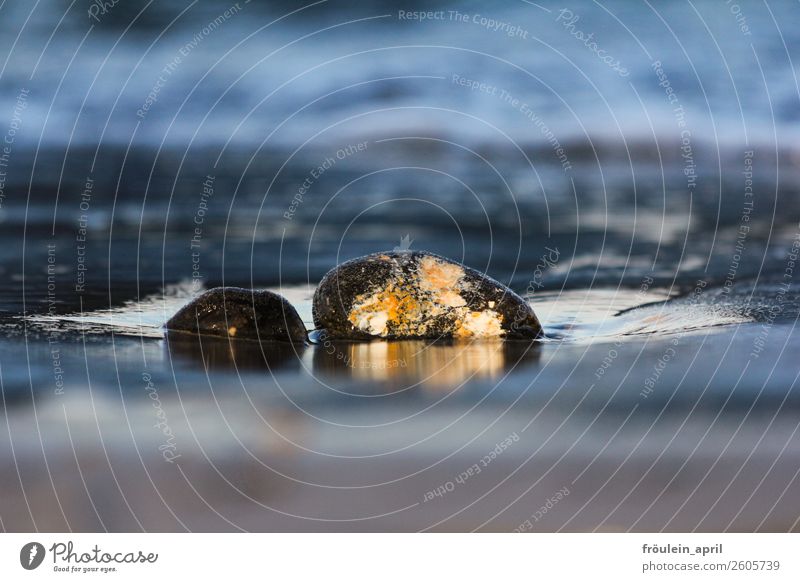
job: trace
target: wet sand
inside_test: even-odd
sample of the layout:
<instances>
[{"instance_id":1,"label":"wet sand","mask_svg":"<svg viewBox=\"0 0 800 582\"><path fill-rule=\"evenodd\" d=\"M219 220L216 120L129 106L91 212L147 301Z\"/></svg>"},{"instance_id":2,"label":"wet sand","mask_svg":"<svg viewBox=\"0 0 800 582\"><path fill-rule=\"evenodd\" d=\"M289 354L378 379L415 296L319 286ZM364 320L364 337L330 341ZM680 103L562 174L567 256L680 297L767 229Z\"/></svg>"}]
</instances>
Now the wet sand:
<instances>
[{"instance_id":1,"label":"wet sand","mask_svg":"<svg viewBox=\"0 0 800 582\"><path fill-rule=\"evenodd\" d=\"M88 394L38 403L35 413L9 411L13 450L5 429L0 437L2 472L2 520L5 531L421 531L798 531L800 449L795 415L759 416L741 422L741 414L728 415L714 424L708 415L648 423L649 418L607 418L593 424L584 416L541 415L525 430L531 416L515 409L501 416L499 410L470 410L457 406L377 430L326 425L293 413L226 395L211 403L209 398L165 399L162 403L175 436L178 457L167 463L157 448L165 444L163 435L153 427L153 409L148 402L123 405L110 394L90 399ZM400 410L349 411L337 416L337 423L355 425L390 421ZM511 435L511 444L492 458L492 451ZM415 445L408 435L437 435ZM559 491L566 491L562 498L537 515ZM481 471L468 474L476 463Z\"/></svg>"}]
</instances>

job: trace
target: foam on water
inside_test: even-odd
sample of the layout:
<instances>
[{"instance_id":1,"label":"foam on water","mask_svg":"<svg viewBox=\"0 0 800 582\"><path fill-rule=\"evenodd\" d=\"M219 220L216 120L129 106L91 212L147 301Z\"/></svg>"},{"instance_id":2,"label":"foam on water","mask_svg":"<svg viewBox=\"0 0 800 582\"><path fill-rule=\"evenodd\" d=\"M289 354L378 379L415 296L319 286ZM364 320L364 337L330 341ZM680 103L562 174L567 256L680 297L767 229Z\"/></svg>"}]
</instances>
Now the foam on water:
<instances>
[{"instance_id":1,"label":"foam on water","mask_svg":"<svg viewBox=\"0 0 800 582\"><path fill-rule=\"evenodd\" d=\"M727 309L714 305L671 302L668 290L650 288L645 294L639 290L619 289L594 289L539 293L529 300L542 324L547 338L543 341L592 342L615 341L624 336L656 334L661 335L699 331L718 326L753 322L752 318L732 308ZM198 290L189 281L181 284L166 287L162 293L145 297L140 301L129 301L119 307L83 313L52 316L38 315L29 317L27 322L48 331L55 331L122 335L149 338L164 338L163 325L174 313L194 297ZM311 306L313 291L305 285L268 289L286 297L295 307L309 330L314 328Z\"/></svg>"}]
</instances>

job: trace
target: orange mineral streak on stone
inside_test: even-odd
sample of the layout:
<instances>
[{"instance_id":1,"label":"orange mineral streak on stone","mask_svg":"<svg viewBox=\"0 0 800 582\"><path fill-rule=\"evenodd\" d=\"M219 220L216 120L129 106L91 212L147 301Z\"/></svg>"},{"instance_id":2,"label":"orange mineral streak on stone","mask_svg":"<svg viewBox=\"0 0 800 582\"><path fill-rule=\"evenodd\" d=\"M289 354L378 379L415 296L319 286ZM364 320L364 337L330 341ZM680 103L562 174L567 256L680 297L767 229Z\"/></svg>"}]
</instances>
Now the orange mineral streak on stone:
<instances>
[{"instance_id":1,"label":"orange mineral streak on stone","mask_svg":"<svg viewBox=\"0 0 800 582\"><path fill-rule=\"evenodd\" d=\"M358 328L373 335L386 336L392 331L396 333L417 332L425 327L421 307L413 294L406 289L391 285L386 289L367 296L358 296L348 316L349 321Z\"/></svg>"},{"instance_id":2,"label":"orange mineral streak on stone","mask_svg":"<svg viewBox=\"0 0 800 582\"><path fill-rule=\"evenodd\" d=\"M383 289L377 289L370 293L357 296L348 315L348 320L358 329L371 335L380 337L395 336L424 336L428 331L429 322L434 318L438 318L438 326L446 326L438 331L451 333L456 337L494 337L503 335L502 316L491 309L483 311L470 311L460 293L464 270L457 265L447 263L432 257L422 257L413 276L405 277L399 270Z\"/></svg>"},{"instance_id":3,"label":"orange mineral streak on stone","mask_svg":"<svg viewBox=\"0 0 800 582\"><path fill-rule=\"evenodd\" d=\"M452 308L465 306L466 302L459 293L460 283L464 275L464 270L457 265L444 262L433 257L424 257L419 263L418 273L419 279L419 285L422 290L432 294L431 300L444 306Z\"/></svg>"}]
</instances>

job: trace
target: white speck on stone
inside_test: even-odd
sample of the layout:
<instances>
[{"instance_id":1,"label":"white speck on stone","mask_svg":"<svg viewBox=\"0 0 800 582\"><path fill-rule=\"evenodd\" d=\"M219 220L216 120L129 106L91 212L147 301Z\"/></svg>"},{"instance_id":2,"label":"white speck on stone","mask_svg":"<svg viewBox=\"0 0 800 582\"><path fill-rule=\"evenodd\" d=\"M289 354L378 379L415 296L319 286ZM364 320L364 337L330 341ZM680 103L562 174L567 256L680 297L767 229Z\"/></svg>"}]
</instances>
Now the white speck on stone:
<instances>
[{"instance_id":1,"label":"white speck on stone","mask_svg":"<svg viewBox=\"0 0 800 582\"><path fill-rule=\"evenodd\" d=\"M453 308L465 306L466 302L464 298L458 293L454 291L442 291L437 298L440 303L448 307L452 307Z\"/></svg>"},{"instance_id":2,"label":"white speck on stone","mask_svg":"<svg viewBox=\"0 0 800 582\"><path fill-rule=\"evenodd\" d=\"M357 325L360 330L370 333L372 335L386 335L387 331L388 313L381 311L382 312L362 313L358 319Z\"/></svg>"},{"instance_id":3,"label":"white speck on stone","mask_svg":"<svg viewBox=\"0 0 800 582\"><path fill-rule=\"evenodd\" d=\"M464 315L461 327L461 335L465 336L484 337L490 337L503 335L502 322L502 316L498 313L492 310L486 310L478 312L469 312Z\"/></svg>"}]
</instances>

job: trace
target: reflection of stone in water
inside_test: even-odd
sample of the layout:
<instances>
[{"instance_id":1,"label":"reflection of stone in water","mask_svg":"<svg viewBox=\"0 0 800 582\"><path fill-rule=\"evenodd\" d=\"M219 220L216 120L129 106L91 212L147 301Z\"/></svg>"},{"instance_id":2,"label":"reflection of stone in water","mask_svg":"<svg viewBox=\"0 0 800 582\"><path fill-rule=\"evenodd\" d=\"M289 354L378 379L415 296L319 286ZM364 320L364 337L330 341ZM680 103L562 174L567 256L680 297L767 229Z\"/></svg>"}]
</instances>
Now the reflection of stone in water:
<instances>
[{"instance_id":1,"label":"reflection of stone in water","mask_svg":"<svg viewBox=\"0 0 800 582\"><path fill-rule=\"evenodd\" d=\"M168 332L166 346L170 356L176 360L185 361L190 365L199 366L212 370L255 369L286 370L300 370L300 359L307 346L300 344L292 344L288 342L233 340L218 337Z\"/></svg>"},{"instance_id":2,"label":"reflection of stone in water","mask_svg":"<svg viewBox=\"0 0 800 582\"><path fill-rule=\"evenodd\" d=\"M348 378L358 381L387 384L393 389L408 387L418 383L435 387L455 387L470 379L497 379L514 367L531 364L539 359L539 347L536 343L486 340L474 341L438 341L420 340L352 342L325 340L322 344L314 347L314 371L323 375Z\"/></svg>"}]
</instances>

